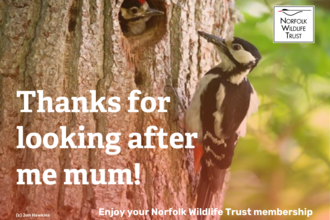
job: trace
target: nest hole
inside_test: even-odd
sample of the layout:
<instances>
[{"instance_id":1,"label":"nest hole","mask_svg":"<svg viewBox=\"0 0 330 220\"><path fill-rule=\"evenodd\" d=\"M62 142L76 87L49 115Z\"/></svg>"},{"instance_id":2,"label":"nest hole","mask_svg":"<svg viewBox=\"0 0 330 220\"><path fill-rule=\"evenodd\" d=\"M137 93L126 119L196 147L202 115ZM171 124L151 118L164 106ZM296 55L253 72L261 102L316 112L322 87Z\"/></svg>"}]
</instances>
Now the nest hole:
<instances>
[{"instance_id":1,"label":"nest hole","mask_svg":"<svg viewBox=\"0 0 330 220\"><path fill-rule=\"evenodd\" d=\"M123 34L127 39L130 45L131 50L135 50L139 48L154 46L156 44L162 39L166 32L166 26L167 17L166 8L164 0L146 0L146 1L151 8L159 10L165 13L163 14L165 15L154 16L149 19L146 23L146 30L142 33L138 35L133 35L126 32L125 33L125 28L122 22L120 23Z\"/></svg>"},{"instance_id":2,"label":"nest hole","mask_svg":"<svg viewBox=\"0 0 330 220\"><path fill-rule=\"evenodd\" d=\"M143 77L141 72L137 70L135 72L135 76L134 79L135 83L139 88L139 86L143 85Z\"/></svg>"}]
</instances>

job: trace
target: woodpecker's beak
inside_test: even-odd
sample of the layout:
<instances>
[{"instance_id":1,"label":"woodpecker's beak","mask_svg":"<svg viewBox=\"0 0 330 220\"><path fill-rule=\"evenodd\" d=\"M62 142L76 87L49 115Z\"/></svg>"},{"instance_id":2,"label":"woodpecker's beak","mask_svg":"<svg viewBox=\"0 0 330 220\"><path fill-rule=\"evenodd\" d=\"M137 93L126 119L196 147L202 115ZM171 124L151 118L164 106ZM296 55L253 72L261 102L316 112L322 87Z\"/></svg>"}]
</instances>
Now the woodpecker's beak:
<instances>
[{"instance_id":1,"label":"woodpecker's beak","mask_svg":"<svg viewBox=\"0 0 330 220\"><path fill-rule=\"evenodd\" d=\"M155 16L164 15L164 12L160 11L161 10L154 9L149 7L146 11L145 14L146 17L150 17Z\"/></svg>"},{"instance_id":2,"label":"woodpecker's beak","mask_svg":"<svg viewBox=\"0 0 330 220\"><path fill-rule=\"evenodd\" d=\"M207 41L212 43L222 48L226 48L227 47L225 43L225 40L222 38L209 34L206 33L201 31L198 31L198 34L202 37L206 39Z\"/></svg>"}]
</instances>

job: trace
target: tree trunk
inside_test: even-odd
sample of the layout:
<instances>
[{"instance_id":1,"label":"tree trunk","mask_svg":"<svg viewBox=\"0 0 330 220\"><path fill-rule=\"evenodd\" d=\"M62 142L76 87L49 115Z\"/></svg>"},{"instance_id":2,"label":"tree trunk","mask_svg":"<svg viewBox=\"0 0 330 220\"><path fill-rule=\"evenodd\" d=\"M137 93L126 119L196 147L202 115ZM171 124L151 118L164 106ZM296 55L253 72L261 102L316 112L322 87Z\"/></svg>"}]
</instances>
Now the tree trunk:
<instances>
[{"instance_id":1,"label":"tree trunk","mask_svg":"<svg viewBox=\"0 0 330 220\"><path fill-rule=\"evenodd\" d=\"M99 216L99 208L127 210L135 209L140 210L179 208L194 208L195 204L198 177L194 173L192 150L167 148L169 149L128 149L128 134L135 132L144 134L148 126L154 125L170 135L175 132L184 132L183 118L185 113L179 106L180 101L186 108L194 92L198 79L218 61L213 46L198 38L197 29L225 37L233 31L233 1L221 0L199 0L195 1L181 0L148 0L151 6L166 12L165 16L154 17L149 21L147 31L141 35L127 38L123 35L118 19L118 15L122 0L81 0L53 1L8 0L0 2L0 143L0 219L15 219L16 213L50 213L50 219L108 219L110 216ZM67 126L67 133L80 133L79 125L85 126L84 132L107 134L113 132L122 133L118 144L121 148L120 154L113 156L106 155L105 149L61 149L57 147L49 150L43 146L36 149L17 149L18 141L18 126L24 126L24 136L35 131L42 136L49 132L57 133L61 142L60 126ZM89 104L91 100L90 90L96 90L97 98L104 97L108 100L112 96L120 97L121 109L118 113L76 113L38 112L38 98L30 99L29 105L33 113L22 113L23 105L23 98L16 95L17 91L30 91L43 90L44 96L52 97L54 110L57 97L86 97ZM134 174L134 163L140 163L140 185L64 185L64 169L130 169ZM127 98L131 91L136 89L141 90L140 101L144 96L159 97L171 96L171 101L166 107L167 113L151 112L128 113L129 105ZM41 174L47 169L53 169L57 172L56 185L17 185L18 178L17 169L39 169ZM189 216L148 216L125 217L120 219L195 219ZM221 207L222 199L220 193L213 201L213 207ZM77 146L80 139L75 135L74 141ZM168 136L164 143L170 145Z\"/></svg>"}]
</instances>

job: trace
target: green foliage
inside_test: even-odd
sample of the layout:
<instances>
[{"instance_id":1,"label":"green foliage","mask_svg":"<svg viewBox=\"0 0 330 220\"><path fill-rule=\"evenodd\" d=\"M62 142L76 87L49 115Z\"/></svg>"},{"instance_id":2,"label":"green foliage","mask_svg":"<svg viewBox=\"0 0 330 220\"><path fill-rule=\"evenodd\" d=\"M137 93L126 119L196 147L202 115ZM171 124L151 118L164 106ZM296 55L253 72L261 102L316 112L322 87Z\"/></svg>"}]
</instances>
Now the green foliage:
<instances>
[{"instance_id":1,"label":"green foliage","mask_svg":"<svg viewBox=\"0 0 330 220\"><path fill-rule=\"evenodd\" d=\"M233 177L227 192L225 208L242 209L250 208L255 209L292 209L305 208L313 210L315 218L308 218L321 220L317 215L328 211L329 203L329 117L330 83L330 11L315 4L315 43L306 44L292 43L281 44L273 43L272 28L272 5L314 5L308 1L270 1L262 0L251 1L237 0L236 4L244 15L245 22L235 25L235 36L243 37L256 45L263 57L259 65L248 77L258 93L261 103L258 114L249 119L248 136L240 139L231 169ZM297 216L283 216L279 218L261 218L288 220L295 219L304 220L308 217ZM246 216L227 216L223 219L239 220L252 219ZM249 10L255 12L249 14Z\"/></svg>"}]
</instances>

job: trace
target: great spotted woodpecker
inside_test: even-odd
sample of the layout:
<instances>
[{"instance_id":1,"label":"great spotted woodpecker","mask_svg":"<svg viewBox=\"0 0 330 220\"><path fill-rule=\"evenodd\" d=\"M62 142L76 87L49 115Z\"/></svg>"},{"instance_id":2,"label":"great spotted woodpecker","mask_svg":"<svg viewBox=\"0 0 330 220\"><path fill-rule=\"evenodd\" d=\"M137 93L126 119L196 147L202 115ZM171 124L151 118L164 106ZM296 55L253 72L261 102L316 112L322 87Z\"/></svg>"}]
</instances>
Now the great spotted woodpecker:
<instances>
[{"instance_id":1,"label":"great spotted woodpecker","mask_svg":"<svg viewBox=\"0 0 330 220\"><path fill-rule=\"evenodd\" d=\"M148 3L144 0L125 0L122 4L121 6L119 18L121 26L123 31L126 36L137 35L141 34L145 31L147 26L147 22L151 17L160 15L164 15L164 12L149 7Z\"/></svg>"},{"instance_id":2,"label":"great spotted woodpecker","mask_svg":"<svg viewBox=\"0 0 330 220\"><path fill-rule=\"evenodd\" d=\"M210 208L213 194L222 188L225 170L230 167L239 136L245 136L247 117L252 113L257 111L259 103L256 92L246 77L257 65L261 58L260 54L255 46L243 39L236 37L227 40L202 32L198 32L200 36L204 38L215 45L219 53L221 59L221 63L208 71L198 84L190 105L187 110L185 120L187 128L190 132L198 132L198 142L195 148L195 172L200 161L201 169L201 173L197 193L197 202L196 207L203 209ZM203 220L207 216L198 216L198 220ZM196 153L201 151L203 155ZM197 148L202 146L202 150Z\"/></svg>"}]
</instances>

